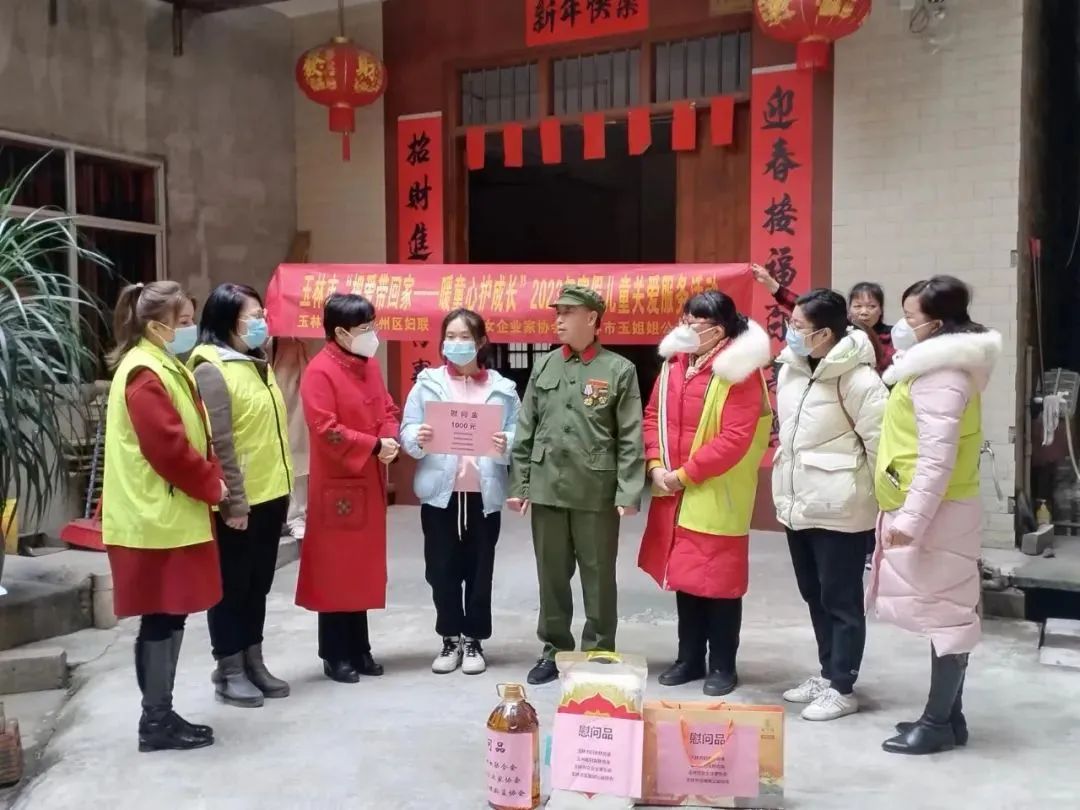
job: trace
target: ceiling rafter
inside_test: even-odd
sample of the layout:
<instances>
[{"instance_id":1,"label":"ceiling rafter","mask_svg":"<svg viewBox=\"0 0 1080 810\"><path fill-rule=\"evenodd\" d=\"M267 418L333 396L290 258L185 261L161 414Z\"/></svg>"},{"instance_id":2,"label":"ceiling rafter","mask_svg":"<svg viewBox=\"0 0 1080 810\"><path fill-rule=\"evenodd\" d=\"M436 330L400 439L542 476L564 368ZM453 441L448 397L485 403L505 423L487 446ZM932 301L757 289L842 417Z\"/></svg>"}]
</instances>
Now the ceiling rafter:
<instances>
[{"instance_id":1,"label":"ceiling rafter","mask_svg":"<svg viewBox=\"0 0 1080 810\"><path fill-rule=\"evenodd\" d=\"M162 0L172 6L173 12L172 28L173 32L173 48L174 56L181 56L183 51L184 12L191 12L202 14L210 14L230 10L268 5L276 0Z\"/></svg>"}]
</instances>

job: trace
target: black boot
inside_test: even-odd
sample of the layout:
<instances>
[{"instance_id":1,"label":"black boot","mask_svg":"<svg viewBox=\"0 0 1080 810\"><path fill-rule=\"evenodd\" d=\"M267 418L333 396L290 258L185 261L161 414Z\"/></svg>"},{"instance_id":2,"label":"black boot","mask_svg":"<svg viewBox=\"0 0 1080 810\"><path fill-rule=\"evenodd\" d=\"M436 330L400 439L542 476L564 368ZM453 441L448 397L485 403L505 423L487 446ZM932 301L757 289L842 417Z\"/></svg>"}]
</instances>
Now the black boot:
<instances>
[{"instance_id":1,"label":"black boot","mask_svg":"<svg viewBox=\"0 0 1080 810\"><path fill-rule=\"evenodd\" d=\"M135 649L138 657L137 673L141 681L143 696L142 702L143 712L139 724L139 752L162 750L186 750L204 747L214 744L213 736L197 735L182 724L172 710L172 689L175 670L173 662L172 639L160 641L139 641Z\"/></svg>"},{"instance_id":2,"label":"black boot","mask_svg":"<svg viewBox=\"0 0 1080 810\"><path fill-rule=\"evenodd\" d=\"M374 677L382 676L384 673L384 667L380 664L376 662L370 652L361 653L354 661L353 665L356 671L360 675Z\"/></svg>"},{"instance_id":3,"label":"black boot","mask_svg":"<svg viewBox=\"0 0 1080 810\"><path fill-rule=\"evenodd\" d=\"M969 738L969 733L966 720L962 710L963 680L949 719L957 746L966 746ZM902 735L909 733L915 726L918 721L896 723L896 731Z\"/></svg>"},{"instance_id":4,"label":"black boot","mask_svg":"<svg viewBox=\"0 0 1080 810\"><path fill-rule=\"evenodd\" d=\"M260 708L264 702L264 695L248 678L245 669L244 653L240 652L219 659L217 671L214 677L217 698L225 704L244 708Z\"/></svg>"},{"instance_id":5,"label":"black boot","mask_svg":"<svg viewBox=\"0 0 1080 810\"><path fill-rule=\"evenodd\" d=\"M263 694L267 698L284 698L290 695L290 687L288 683L272 675L267 668L263 660L262 643L247 648L244 652L245 669L249 679Z\"/></svg>"},{"instance_id":6,"label":"black boot","mask_svg":"<svg viewBox=\"0 0 1080 810\"><path fill-rule=\"evenodd\" d=\"M936 753L953 749L958 743L952 720L954 712L962 717L959 700L967 666L968 654L953 654L941 656L934 654L932 660L930 693L923 716L905 731L883 743L883 749L888 752L916 755ZM966 721L963 726L966 741Z\"/></svg>"},{"instance_id":7,"label":"black boot","mask_svg":"<svg viewBox=\"0 0 1080 810\"><path fill-rule=\"evenodd\" d=\"M359 682L359 674L350 662L344 661L332 662L328 661L324 661L324 673L327 677L335 682L353 684Z\"/></svg>"},{"instance_id":8,"label":"black boot","mask_svg":"<svg viewBox=\"0 0 1080 810\"><path fill-rule=\"evenodd\" d=\"M678 686L705 678L706 634L708 619L707 611L708 600L680 591L676 592L678 647L676 662L660 675L658 681L662 686Z\"/></svg>"},{"instance_id":9,"label":"black boot","mask_svg":"<svg viewBox=\"0 0 1080 810\"><path fill-rule=\"evenodd\" d=\"M708 614L709 673L706 677L703 689L704 694L711 697L720 697L731 693L738 685L736 662L741 633L742 599L710 599L707 606Z\"/></svg>"},{"instance_id":10,"label":"black boot","mask_svg":"<svg viewBox=\"0 0 1080 810\"><path fill-rule=\"evenodd\" d=\"M682 660L678 660L659 676L658 681L662 686L679 686L705 678L705 670L702 662L693 663Z\"/></svg>"},{"instance_id":11,"label":"black boot","mask_svg":"<svg viewBox=\"0 0 1080 810\"><path fill-rule=\"evenodd\" d=\"M171 648L170 688L174 685L184 633L183 629L174 631L170 636ZM174 720L193 735L213 740L213 730L210 726L190 723L173 710L172 715Z\"/></svg>"},{"instance_id":12,"label":"black boot","mask_svg":"<svg viewBox=\"0 0 1080 810\"><path fill-rule=\"evenodd\" d=\"M703 693L708 696L715 697L724 696L731 693L738 686L738 679L737 674L734 669L728 670L717 669L712 671L706 676L703 688Z\"/></svg>"}]
</instances>

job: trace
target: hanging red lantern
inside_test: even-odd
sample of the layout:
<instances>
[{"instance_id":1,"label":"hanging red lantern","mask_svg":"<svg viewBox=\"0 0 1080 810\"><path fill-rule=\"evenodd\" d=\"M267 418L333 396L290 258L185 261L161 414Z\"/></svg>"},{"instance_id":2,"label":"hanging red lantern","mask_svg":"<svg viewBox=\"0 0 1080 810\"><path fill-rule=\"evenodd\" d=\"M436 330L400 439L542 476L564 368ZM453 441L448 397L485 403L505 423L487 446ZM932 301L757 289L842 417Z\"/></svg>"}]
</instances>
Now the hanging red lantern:
<instances>
[{"instance_id":1,"label":"hanging red lantern","mask_svg":"<svg viewBox=\"0 0 1080 810\"><path fill-rule=\"evenodd\" d=\"M755 17L761 29L772 38L796 43L796 63L800 69L822 69L830 67L830 44L843 37L852 34L860 27L871 11L871 0L754 0Z\"/></svg>"},{"instance_id":2,"label":"hanging red lantern","mask_svg":"<svg viewBox=\"0 0 1080 810\"><path fill-rule=\"evenodd\" d=\"M354 45L349 39L343 35L309 50L300 56L296 66L296 81L306 96L315 102L329 107L329 128L333 132L342 134L342 152L344 161L350 160L350 134L355 131L355 108L372 104L384 93L387 85L387 70L375 55Z\"/></svg>"}]
</instances>

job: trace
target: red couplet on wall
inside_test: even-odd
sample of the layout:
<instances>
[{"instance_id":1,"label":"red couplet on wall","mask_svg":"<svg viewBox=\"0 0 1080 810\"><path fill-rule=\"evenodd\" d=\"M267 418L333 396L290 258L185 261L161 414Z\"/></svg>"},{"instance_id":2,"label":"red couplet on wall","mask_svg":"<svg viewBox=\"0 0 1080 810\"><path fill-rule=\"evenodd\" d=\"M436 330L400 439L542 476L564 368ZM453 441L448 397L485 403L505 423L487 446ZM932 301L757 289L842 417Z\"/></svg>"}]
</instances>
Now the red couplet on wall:
<instances>
[{"instance_id":1,"label":"red couplet on wall","mask_svg":"<svg viewBox=\"0 0 1080 810\"><path fill-rule=\"evenodd\" d=\"M518 0L525 5L526 44L531 47L645 30L649 23L649 0Z\"/></svg>"},{"instance_id":2,"label":"red couplet on wall","mask_svg":"<svg viewBox=\"0 0 1080 810\"><path fill-rule=\"evenodd\" d=\"M441 265L445 260L443 214L444 184L443 118L441 112L400 117L398 121L398 146L396 154L398 165L398 259L402 264ZM400 346L400 366L389 373L398 375L399 391L409 391L418 372L425 367L439 362L439 342L429 340L430 332L418 340L404 340ZM361 292L374 303L379 314L381 291L383 300L390 287L380 290L377 278L374 284L347 285L340 291ZM297 312L296 323L301 325L304 316ZM308 323L319 314L311 312L307 317ZM481 161L483 144L481 132Z\"/></svg>"},{"instance_id":3,"label":"red couplet on wall","mask_svg":"<svg viewBox=\"0 0 1080 810\"><path fill-rule=\"evenodd\" d=\"M779 283L797 293L808 292L811 276L812 221L813 73L792 69L758 69L752 74L750 123L751 131L750 245L752 261L764 266ZM777 352L782 348L787 314L759 284L754 293L753 317L766 326ZM775 391L775 369L769 372L770 387Z\"/></svg>"}]
</instances>

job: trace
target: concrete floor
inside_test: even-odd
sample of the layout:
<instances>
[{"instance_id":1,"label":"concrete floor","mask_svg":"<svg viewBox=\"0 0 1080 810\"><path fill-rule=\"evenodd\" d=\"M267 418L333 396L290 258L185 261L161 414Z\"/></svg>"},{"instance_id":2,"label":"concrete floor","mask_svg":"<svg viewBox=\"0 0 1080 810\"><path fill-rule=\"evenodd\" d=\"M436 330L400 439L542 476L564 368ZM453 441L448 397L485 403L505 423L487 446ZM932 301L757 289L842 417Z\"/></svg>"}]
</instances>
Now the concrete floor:
<instances>
[{"instance_id":1,"label":"concrete floor","mask_svg":"<svg viewBox=\"0 0 1080 810\"><path fill-rule=\"evenodd\" d=\"M523 679L539 648L535 640L536 584L527 521L506 514L496 573L496 636L486 645L491 668L485 676L434 676L428 668L438 646L423 568L417 509L392 507L389 609L373 616L372 631L376 654L388 669L385 677L342 686L324 679L315 652L315 616L292 606L296 565L280 570L270 603L266 651L273 670L293 683L293 697L256 710L239 710L214 703L205 620L191 620L176 693L177 708L191 720L214 725L219 743L201 751L139 755L135 746L138 699L131 663L132 623L106 654L76 671L82 686L65 708L38 777L23 789L14 806L20 810L202 808L267 810L309 808L473 810L484 806L483 759L484 725L500 682ZM929 758L905 758L884 754L879 747L894 722L919 715L929 679L927 642L886 625L872 625L859 690L865 711L835 722L813 725L787 713L787 806L815 810L911 808L1032 808L1077 806L1080 784L1076 755L1080 741L1080 674L1039 666L1033 625L991 621L984 642L972 659L966 698L972 741L967 749ZM746 604L737 702L776 703L782 690L812 673L815 656L809 621L796 591L785 543L781 535L763 534L753 537L752 584ZM655 684L656 674L669 662L675 643L674 600L633 567L643 520L626 521L620 574L620 644L624 650L647 653L652 669L649 697L696 698L700 687L665 690ZM549 685L530 692L545 724L549 723L558 685Z\"/></svg>"}]
</instances>

